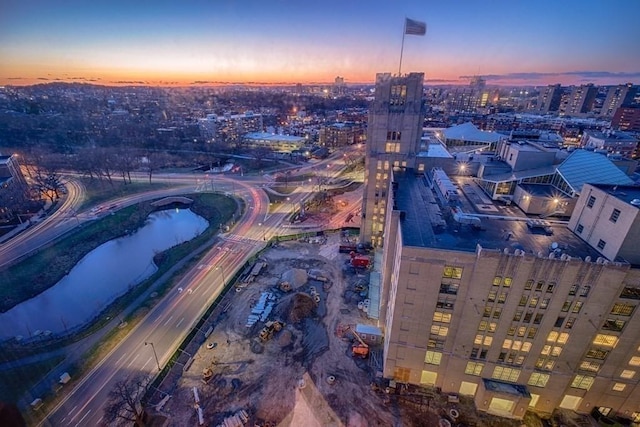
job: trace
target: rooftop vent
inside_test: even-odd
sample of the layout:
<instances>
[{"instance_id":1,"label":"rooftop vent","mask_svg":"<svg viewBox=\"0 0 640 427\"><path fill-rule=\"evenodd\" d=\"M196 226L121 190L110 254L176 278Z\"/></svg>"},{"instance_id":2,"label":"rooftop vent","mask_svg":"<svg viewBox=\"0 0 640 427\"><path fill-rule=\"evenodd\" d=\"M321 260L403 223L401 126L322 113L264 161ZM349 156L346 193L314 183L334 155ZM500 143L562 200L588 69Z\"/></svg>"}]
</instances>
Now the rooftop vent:
<instances>
[{"instance_id":1,"label":"rooftop vent","mask_svg":"<svg viewBox=\"0 0 640 427\"><path fill-rule=\"evenodd\" d=\"M631 202L630 203L635 206L640 206L640 199L636 199L638 198L631 200Z\"/></svg>"}]
</instances>

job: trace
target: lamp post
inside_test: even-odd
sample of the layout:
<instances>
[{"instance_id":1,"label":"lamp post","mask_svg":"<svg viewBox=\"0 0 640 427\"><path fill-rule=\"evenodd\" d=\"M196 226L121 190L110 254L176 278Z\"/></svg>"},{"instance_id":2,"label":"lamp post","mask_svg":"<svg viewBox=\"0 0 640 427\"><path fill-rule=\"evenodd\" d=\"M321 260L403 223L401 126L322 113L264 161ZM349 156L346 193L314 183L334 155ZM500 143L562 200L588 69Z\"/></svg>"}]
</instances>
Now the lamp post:
<instances>
[{"instance_id":1,"label":"lamp post","mask_svg":"<svg viewBox=\"0 0 640 427\"><path fill-rule=\"evenodd\" d=\"M153 352L157 365L159 371L161 371L161 369L157 355L156 351L155 350L154 344L151 342L144 342L145 346L147 345L151 345Z\"/></svg>"}]
</instances>

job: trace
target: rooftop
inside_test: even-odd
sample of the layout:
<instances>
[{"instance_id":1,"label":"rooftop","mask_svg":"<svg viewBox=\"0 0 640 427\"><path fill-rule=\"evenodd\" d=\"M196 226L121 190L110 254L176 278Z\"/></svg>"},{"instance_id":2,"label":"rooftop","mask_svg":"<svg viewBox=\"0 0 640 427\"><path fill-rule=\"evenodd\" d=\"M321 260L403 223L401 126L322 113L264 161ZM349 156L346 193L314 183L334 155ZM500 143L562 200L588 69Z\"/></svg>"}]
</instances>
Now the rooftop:
<instances>
[{"instance_id":1,"label":"rooftop","mask_svg":"<svg viewBox=\"0 0 640 427\"><path fill-rule=\"evenodd\" d=\"M613 185L595 184L591 184L595 187L622 201L634 206L637 208L640 208L640 186Z\"/></svg>"},{"instance_id":2,"label":"rooftop","mask_svg":"<svg viewBox=\"0 0 640 427\"><path fill-rule=\"evenodd\" d=\"M496 142L505 137L505 136L495 132L489 132L480 130L470 122L469 122L454 126L444 130L443 132L446 139L451 139L487 143L491 143Z\"/></svg>"},{"instance_id":3,"label":"rooftop","mask_svg":"<svg viewBox=\"0 0 640 427\"><path fill-rule=\"evenodd\" d=\"M587 255L596 260L601 255L567 228L564 222L548 220L554 234L549 234L542 228L528 228L527 223L528 218L516 207L494 204L470 178L463 181L453 176L451 180L458 183L462 215L457 215L458 221L454 220L449 207L438 201L438 197L429 186L425 176L416 176L413 170L394 172L394 179L398 187L395 193L396 210L403 211L404 215L401 221L401 230L404 244L410 246L469 252L475 252L478 245L487 249L503 250L508 249L512 254L517 248L528 254L534 254L547 257L553 251L555 256L567 255L584 259ZM477 227L477 219L472 221L470 217L478 218L480 222Z\"/></svg>"},{"instance_id":4,"label":"rooftop","mask_svg":"<svg viewBox=\"0 0 640 427\"><path fill-rule=\"evenodd\" d=\"M296 136L276 134L265 132L253 132L251 133L247 133L243 138L253 139L257 139L277 141L290 141L297 142L302 141L306 138Z\"/></svg>"},{"instance_id":5,"label":"rooftop","mask_svg":"<svg viewBox=\"0 0 640 427\"><path fill-rule=\"evenodd\" d=\"M634 182L604 155L586 150L575 150L563 163L558 166L557 171L572 188L575 191L579 193L585 183L592 182L596 182L601 184L624 185L629 185Z\"/></svg>"}]
</instances>

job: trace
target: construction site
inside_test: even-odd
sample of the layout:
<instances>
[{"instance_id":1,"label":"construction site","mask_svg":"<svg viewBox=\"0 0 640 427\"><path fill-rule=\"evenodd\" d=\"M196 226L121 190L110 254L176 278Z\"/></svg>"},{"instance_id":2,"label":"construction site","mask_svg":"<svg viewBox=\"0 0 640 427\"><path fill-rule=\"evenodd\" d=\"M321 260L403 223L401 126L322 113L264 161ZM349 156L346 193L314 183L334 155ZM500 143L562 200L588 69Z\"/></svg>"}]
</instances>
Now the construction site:
<instances>
[{"instance_id":1,"label":"construction site","mask_svg":"<svg viewBox=\"0 0 640 427\"><path fill-rule=\"evenodd\" d=\"M193 425L220 426L460 426L520 426L521 422L498 418L476 412L470 399L442 394L435 390L398 384L381 378L383 337L374 320L369 318L368 277L372 257L346 250L355 242L341 232L326 236L277 243L269 249L237 279L205 324L206 330L188 347L190 358L176 364L161 386L162 392L153 396L149 410L160 425L176 426Z\"/></svg>"}]
</instances>

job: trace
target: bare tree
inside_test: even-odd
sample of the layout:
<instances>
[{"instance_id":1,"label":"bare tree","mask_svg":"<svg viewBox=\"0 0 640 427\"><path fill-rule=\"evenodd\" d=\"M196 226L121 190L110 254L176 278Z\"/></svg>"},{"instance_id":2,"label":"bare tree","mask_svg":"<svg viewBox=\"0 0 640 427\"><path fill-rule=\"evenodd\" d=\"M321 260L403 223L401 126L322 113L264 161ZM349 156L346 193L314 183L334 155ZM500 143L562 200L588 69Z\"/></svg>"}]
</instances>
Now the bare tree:
<instances>
[{"instance_id":1,"label":"bare tree","mask_svg":"<svg viewBox=\"0 0 640 427\"><path fill-rule=\"evenodd\" d=\"M122 146L117 149L116 156L116 164L117 168L121 174L124 182L126 184L128 179L128 183L132 183L131 176L131 172L136 170L139 165L139 161L135 151L126 147Z\"/></svg>"},{"instance_id":2,"label":"bare tree","mask_svg":"<svg viewBox=\"0 0 640 427\"><path fill-rule=\"evenodd\" d=\"M25 164L33 183L32 187L35 191L53 202L59 198L61 190L65 187L62 175L62 170L66 163L64 156L47 153L41 150L33 150L25 156L26 160Z\"/></svg>"},{"instance_id":3,"label":"bare tree","mask_svg":"<svg viewBox=\"0 0 640 427\"><path fill-rule=\"evenodd\" d=\"M112 390L109 392L104 410L104 421L109 425L117 425L123 422L130 422L139 427L145 426L145 408L141 398L145 393L146 378L140 374L130 379L125 379L117 382Z\"/></svg>"}]
</instances>

